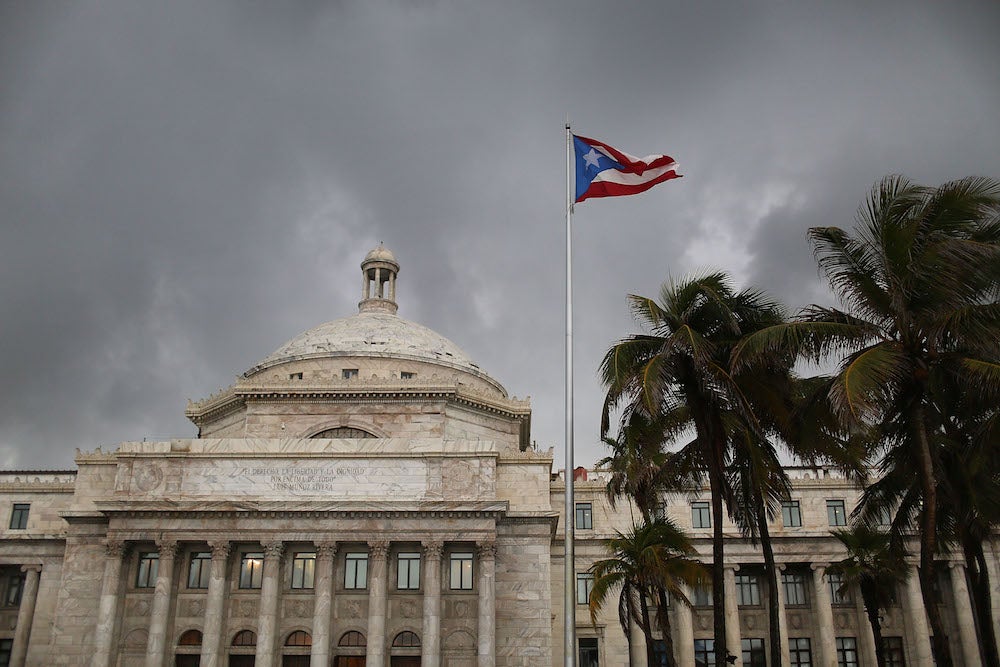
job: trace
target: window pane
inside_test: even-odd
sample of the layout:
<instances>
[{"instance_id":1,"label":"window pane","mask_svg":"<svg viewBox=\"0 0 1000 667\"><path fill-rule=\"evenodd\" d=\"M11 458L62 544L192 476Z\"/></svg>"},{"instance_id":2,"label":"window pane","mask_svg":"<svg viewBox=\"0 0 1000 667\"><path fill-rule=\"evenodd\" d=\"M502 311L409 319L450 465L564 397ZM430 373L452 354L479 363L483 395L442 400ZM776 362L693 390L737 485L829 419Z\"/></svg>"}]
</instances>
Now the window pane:
<instances>
[{"instance_id":1,"label":"window pane","mask_svg":"<svg viewBox=\"0 0 1000 667\"><path fill-rule=\"evenodd\" d=\"M828 520L830 526L838 527L847 526L846 517L845 505L843 500L827 500Z\"/></svg>"},{"instance_id":2,"label":"window pane","mask_svg":"<svg viewBox=\"0 0 1000 667\"><path fill-rule=\"evenodd\" d=\"M578 573L576 577L577 589L577 603L583 605L588 605L591 593L593 589L594 581L594 575L591 573Z\"/></svg>"},{"instance_id":3,"label":"window pane","mask_svg":"<svg viewBox=\"0 0 1000 667\"><path fill-rule=\"evenodd\" d=\"M799 501L786 501L782 503L782 522L784 527L801 527L802 525Z\"/></svg>"},{"instance_id":4,"label":"window pane","mask_svg":"<svg viewBox=\"0 0 1000 667\"><path fill-rule=\"evenodd\" d=\"M420 586L419 580L420 562L420 555L417 553L399 553L397 559L397 588L401 590L418 590Z\"/></svg>"},{"instance_id":5,"label":"window pane","mask_svg":"<svg viewBox=\"0 0 1000 667\"><path fill-rule=\"evenodd\" d=\"M12 512L9 527L12 529L26 529L28 518L30 508L30 504L22 503L15 503L12 508Z\"/></svg>"},{"instance_id":6,"label":"window pane","mask_svg":"<svg viewBox=\"0 0 1000 667\"><path fill-rule=\"evenodd\" d=\"M16 606L20 604L21 597L24 579L21 575L11 575L7 580L7 585L4 600L5 606Z\"/></svg>"},{"instance_id":7,"label":"window pane","mask_svg":"<svg viewBox=\"0 0 1000 667\"><path fill-rule=\"evenodd\" d=\"M695 655L695 665L698 667L714 667L715 663L714 640L708 639L698 639L694 641Z\"/></svg>"},{"instance_id":8,"label":"window pane","mask_svg":"<svg viewBox=\"0 0 1000 667\"><path fill-rule=\"evenodd\" d=\"M745 638L741 640L742 660L743 667L766 667L766 657L763 638Z\"/></svg>"},{"instance_id":9,"label":"window pane","mask_svg":"<svg viewBox=\"0 0 1000 667\"><path fill-rule=\"evenodd\" d=\"M241 561L241 566L239 587L243 589L260 589L262 581L263 552L250 552L243 554Z\"/></svg>"},{"instance_id":10,"label":"window pane","mask_svg":"<svg viewBox=\"0 0 1000 667\"><path fill-rule=\"evenodd\" d=\"M579 667L599 667L599 651L597 638L585 638L581 637L578 641L579 647Z\"/></svg>"},{"instance_id":11,"label":"window pane","mask_svg":"<svg viewBox=\"0 0 1000 667\"><path fill-rule=\"evenodd\" d=\"M450 557L450 588L454 590L472 590L472 553L453 553Z\"/></svg>"},{"instance_id":12,"label":"window pane","mask_svg":"<svg viewBox=\"0 0 1000 667\"><path fill-rule=\"evenodd\" d=\"M368 553L346 553L345 572L345 589L353 589L358 590L367 588L367 577Z\"/></svg>"},{"instance_id":13,"label":"window pane","mask_svg":"<svg viewBox=\"0 0 1000 667\"><path fill-rule=\"evenodd\" d=\"M140 552L139 557L138 568L136 582L136 588L150 588L154 587L158 573L159 554L155 552Z\"/></svg>"},{"instance_id":14,"label":"window pane","mask_svg":"<svg viewBox=\"0 0 1000 667\"><path fill-rule=\"evenodd\" d=\"M196 552L191 555L191 560L189 568L188 587L194 589L204 589L208 587L208 581L210 573L210 568L211 554L208 552Z\"/></svg>"},{"instance_id":15,"label":"window pane","mask_svg":"<svg viewBox=\"0 0 1000 667\"><path fill-rule=\"evenodd\" d=\"M854 637L838 637L836 640L836 646L838 663L838 667L858 667L858 660L856 640Z\"/></svg>"},{"instance_id":16,"label":"window pane","mask_svg":"<svg viewBox=\"0 0 1000 667\"><path fill-rule=\"evenodd\" d=\"M582 529L593 529L592 516L592 503L576 503L575 520L576 527Z\"/></svg>"},{"instance_id":17,"label":"window pane","mask_svg":"<svg viewBox=\"0 0 1000 667\"><path fill-rule=\"evenodd\" d=\"M291 587L294 589L312 589L314 585L315 562L316 558L315 552L301 552L295 554L293 559L292 582Z\"/></svg>"},{"instance_id":18,"label":"window pane","mask_svg":"<svg viewBox=\"0 0 1000 667\"><path fill-rule=\"evenodd\" d=\"M782 575L785 597L785 604L790 606L807 604L805 588L805 575L796 573L787 573Z\"/></svg>"},{"instance_id":19,"label":"window pane","mask_svg":"<svg viewBox=\"0 0 1000 667\"><path fill-rule=\"evenodd\" d=\"M695 528L711 528L711 517L709 503L707 502L693 502L691 506L692 508L692 526Z\"/></svg>"},{"instance_id":20,"label":"window pane","mask_svg":"<svg viewBox=\"0 0 1000 667\"><path fill-rule=\"evenodd\" d=\"M759 606L760 602L759 583L756 575L736 575L736 583L738 602L738 606Z\"/></svg>"}]
</instances>

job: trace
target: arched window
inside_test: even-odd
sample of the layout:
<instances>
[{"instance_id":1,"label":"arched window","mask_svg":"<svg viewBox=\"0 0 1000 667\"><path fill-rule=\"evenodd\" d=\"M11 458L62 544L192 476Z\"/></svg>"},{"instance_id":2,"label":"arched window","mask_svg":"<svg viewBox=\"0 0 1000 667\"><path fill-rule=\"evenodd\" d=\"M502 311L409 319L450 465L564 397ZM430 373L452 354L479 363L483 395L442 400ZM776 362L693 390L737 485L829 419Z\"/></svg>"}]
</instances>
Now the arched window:
<instances>
[{"instance_id":1,"label":"arched window","mask_svg":"<svg viewBox=\"0 0 1000 667\"><path fill-rule=\"evenodd\" d=\"M178 646L201 646L203 638L202 632L193 629L185 632L181 635L178 641Z\"/></svg>"},{"instance_id":2,"label":"arched window","mask_svg":"<svg viewBox=\"0 0 1000 667\"><path fill-rule=\"evenodd\" d=\"M378 437L373 434L358 428L348 427L338 427L327 429L316 434L310 437L313 438L374 438Z\"/></svg>"},{"instance_id":3,"label":"arched window","mask_svg":"<svg viewBox=\"0 0 1000 667\"><path fill-rule=\"evenodd\" d=\"M404 631L398 634L397 634L392 643L393 647L407 648L420 647L421 643L419 637L414 632L408 631Z\"/></svg>"},{"instance_id":4,"label":"arched window","mask_svg":"<svg viewBox=\"0 0 1000 667\"><path fill-rule=\"evenodd\" d=\"M312 638L310 634L304 631L298 630L300 631L295 631L289 634L285 642L285 646L292 647L308 647L312 646Z\"/></svg>"},{"instance_id":5,"label":"arched window","mask_svg":"<svg viewBox=\"0 0 1000 667\"><path fill-rule=\"evenodd\" d=\"M235 635L232 641L232 646L237 647L241 647L256 646L257 642L257 635L253 631L247 630L242 630Z\"/></svg>"},{"instance_id":6,"label":"arched window","mask_svg":"<svg viewBox=\"0 0 1000 667\"><path fill-rule=\"evenodd\" d=\"M362 633L355 631L348 631L342 635L338 643L338 646L343 647L366 647L366 638Z\"/></svg>"}]
</instances>

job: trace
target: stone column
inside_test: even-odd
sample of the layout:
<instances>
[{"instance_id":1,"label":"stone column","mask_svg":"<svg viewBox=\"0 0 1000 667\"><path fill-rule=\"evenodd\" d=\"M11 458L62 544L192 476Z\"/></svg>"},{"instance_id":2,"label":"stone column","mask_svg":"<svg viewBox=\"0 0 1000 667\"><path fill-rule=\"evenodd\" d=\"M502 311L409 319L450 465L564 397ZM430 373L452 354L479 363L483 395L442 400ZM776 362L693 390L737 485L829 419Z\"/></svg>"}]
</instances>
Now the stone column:
<instances>
[{"instance_id":1,"label":"stone column","mask_svg":"<svg viewBox=\"0 0 1000 667\"><path fill-rule=\"evenodd\" d=\"M102 582L101 594L94 636L94 651L91 662L92 667L110 667L111 661L112 645L118 612L119 590L123 558L128 551L125 542L109 540L106 545L107 557Z\"/></svg>"},{"instance_id":2,"label":"stone column","mask_svg":"<svg viewBox=\"0 0 1000 667\"><path fill-rule=\"evenodd\" d=\"M906 631L906 636L912 650L908 664L912 663L919 666L929 666L933 664L930 639L926 613L921 594L917 565L911 565L909 577L906 583L906 592L904 606L904 616Z\"/></svg>"},{"instance_id":3,"label":"stone column","mask_svg":"<svg viewBox=\"0 0 1000 667\"><path fill-rule=\"evenodd\" d=\"M379 298L383 298L383 288L381 278L381 268L376 267L375 272L375 280L376 296Z\"/></svg>"},{"instance_id":4,"label":"stone column","mask_svg":"<svg viewBox=\"0 0 1000 667\"><path fill-rule=\"evenodd\" d=\"M367 270L363 270L363 283L362 288L363 300L370 298L370 286L371 280L368 274Z\"/></svg>"},{"instance_id":5,"label":"stone column","mask_svg":"<svg viewBox=\"0 0 1000 667\"><path fill-rule=\"evenodd\" d=\"M497 551L495 542L489 541L478 544L479 571L478 584L478 667L494 667L496 660L495 605L495 560Z\"/></svg>"},{"instance_id":6,"label":"stone column","mask_svg":"<svg viewBox=\"0 0 1000 667\"><path fill-rule=\"evenodd\" d=\"M391 272L389 278L389 299L395 301L395 279L396 275L395 272Z\"/></svg>"},{"instance_id":7,"label":"stone column","mask_svg":"<svg viewBox=\"0 0 1000 667\"><path fill-rule=\"evenodd\" d=\"M690 606L681 599L673 600L674 620L676 631L675 650L678 665L694 665L694 639L692 610ZM686 598L691 600L691 589L685 584L681 583L681 588Z\"/></svg>"},{"instance_id":8,"label":"stone column","mask_svg":"<svg viewBox=\"0 0 1000 667\"><path fill-rule=\"evenodd\" d=\"M423 567L423 633L421 655L421 667L440 667L441 659L440 651L441 643L440 631L441 625L441 562L443 547L441 542L431 541L423 545L424 560Z\"/></svg>"},{"instance_id":9,"label":"stone column","mask_svg":"<svg viewBox=\"0 0 1000 667\"><path fill-rule=\"evenodd\" d=\"M315 596L313 630L313 638L310 667L328 667L330 663L331 627L334 563L336 552L336 542L319 542L316 546Z\"/></svg>"},{"instance_id":10,"label":"stone column","mask_svg":"<svg viewBox=\"0 0 1000 667\"><path fill-rule=\"evenodd\" d=\"M159 553L159 559L149 628L145 663L147 667L163 667L165 655L166 636L173 582L174 561L178 546L175 540L162 539L157 542Z\"/></svg>"},{"instance_id":11,"label":"stone column","mask_svg":"<svg viewBox=\"0 0 1000 667\"><path fill-rule=\"evenodd\" d=\"M385 667L386 661L386 641L385 632L387 609L387 558L390 542L383 540L369 542L369 568L368 575L369 597L369 608L366 667Z\"/></svg>"},{"instance_id":12,"label":"stone column","mask_svg":"<svg viewBox=\"0 0 1000 667\"><path fill-rule=\"evenodd\" d=\"M13 667L24 667L30 636L38 590L41 565L34 564L32 565L23 565L20 570L25 573L25 580L18 611L17 622L9 665Z\"/></svg>"},{"instance_id":13,"label":"stone column","mask_svg":"<svg viewBox=\"0 0 1000 667\"><path fill-rule=\"evenodd\" d=\"M855 601L858 620L859 634L859 650L862 651L862 664L868 664L875 665L877 657L873 631L869 621L864 603L863 597L860 592L860 587L856 584L852 586L852 596Z\"/></svg>"},{"instance_id":14,"label":"stone column","mask_svg":"<svg viewBox=\"0 0 1000 667\"><path fill-rule=\"evenodd\" d=\"M984 544L984 553L987 565L987 570L992 588L991 593L992 616L994 627L994 632L997 639L998 649L1000 649L1000 557L997 552L996 539L992 540L986 540Z\"/></svg>"},{"instance_id":15,"label":"stone column","mask_svg":"<svg viewBox=\"0 0 1000 667\"><path fill-rule=\"evenodd\" d=\"M777 658L771 656L770 664L777 665L781 667L790 667L789 641L787 620L785 608L785 596L784 585L782 576L786 568L786 564L778 564L777 583L778 614L780 635L780 644L782 655Z\"/></svg>"},{"instance_id":16,"label":"stone column","mask_svg":"<svg viewBox=\"0 0 1000 667\"><path fill-rule=\"evenodd\" d=\"M203 638L200 663L200 667L218 667L222 661L220 659L220 651L222 643L222 632L224 625L224 604L227 588L227 570L230 547L230 541L218 541L209 543L212 555L204 621Z\"/></svg>"},{"instance_id":17,"label":"stone column","mask_svg":"<svg viewBox=\"0 0 1000 667\"><path fill-rule=\"evenodd\" d=\"M829 583L825 580L826 564L813 563L811 567L813 574L814 596L819 638L817 667L837 667L837 660L832 609L832 602L829 589Z\"/></svg>"},{"instance_id":18,"label":"stone column","mask_svg":"<svg viewBox=\"0 0 1000 667\"><path fill-rule=\"evenodd\" d=\"M980 659L978 641L972 604L969 593L965 566L963 562L951 561L949 565L962 654L965 665L974 665L979 663Z\"/></svg>"},{"instance_id":19,"label":"stone column","mask_svg":"<svg viewBox=\"0 0 1000 667\"><path fill-rule=\"evenodd\" d=\"M726 622L726 648L729 654L735 657L734 665L738 667L742 664L742 653L740 623L735 577L735 573L739 569L739 565L727 565L724 569L724 598Z\"/></svg>"},{"instance_id":20,"label":"stone column","mask_svg":"<svg viewBox=\"0 0 1000 667\"><path fill-rule=\"evenodd\" d=\"M256 667L272 667L274 663L276 640L279 593L280 564L284 545L281 541L269 541L262 543L264 554L258 628L258 636L255 663Z\"/></svg>"}]
</instances>

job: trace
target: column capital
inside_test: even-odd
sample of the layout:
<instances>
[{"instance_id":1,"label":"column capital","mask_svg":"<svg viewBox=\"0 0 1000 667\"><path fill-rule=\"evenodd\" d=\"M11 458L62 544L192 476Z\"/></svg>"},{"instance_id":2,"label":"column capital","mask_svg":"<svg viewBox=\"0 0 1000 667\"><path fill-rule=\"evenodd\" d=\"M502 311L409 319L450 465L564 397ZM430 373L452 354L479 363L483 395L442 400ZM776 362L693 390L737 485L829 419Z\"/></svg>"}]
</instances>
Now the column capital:
<instances>
[{"instance_id":1,"label":"column capital","mask_svg":"<svg viewBox=\"0 0 1000 667\"><path fill-rule=\"evenodd\" d=\"M724 570L730 570L735 573L740 570L741 564L737 563L728 563L724 565Z\"/></svg>"},{"instance_id":2,"label":"column capital","mask_svg":"<svg viewBox=\"0 0 1000 667\"><path fill-rule=\"evenodd\" d=\"M825 574L826 569L830 566L830 562L814 562L810 564L810 569L815 572L816 571L822 571L822 574Z\"/></svg>"},{"instance_id":3,"label":"column capital","mask_svg":"<svg viewBox=\"0 0 1000 667\"><path fill-rule=\"evenodd\" d=\"M787 563L776 563L776 567L779 572L783 573L787 568Z\"/></svg>"},{"instance_id":4,"label":"column capital","mask_svg":"<svg viewBox=\"0 0 1000 667\"><path fill-rule=\"evenodd\" d=\"M105 543L106 555L113 558L122 558L129 549L129 544L123 540L108 539Z\"/></svg>"},{"instance_id":5,"label":"column capital","mask_svg":"<svg viewBox=\"0 0 1000 667\"><path fill-rule=\"evenodd\" d=\"M33 572L40 573L42 570L42 564L25 564L21 566L20 570L25 573L29 572Z\"/></svg>"},{"instance_id":6,"label":"column capital","mask_svg":"<svg viewBox=\"0 0 1000 667\"><path fill-rule=\"evenodd\" d=\"M178 542L172 538L164 538L162 537L156 541L156 543L161 559L172 558L176 555L178 549Z\"/></svg>"},{"instance_id":7,"label":"column capital","mask_svg":"<svg viewBox=\"0 0 1000 667\"><path fill-rule=\"evenodd\" d=\"M443 542L439 541L427 541L422 543L422 546L425 557L430 560L440 560L443 553Z\"/></svg>"},{"instance_id":8,"label":"column capital","mask_svg":"<svg viewBox=\"0 0 1000 667\"><path fill-rule=\"evenodd\" d=\"M324 541L314 542L316 548L317 558L333 558L337 552L337 542L330 540Z\"/></svg>"},{"instance_id":9,"label":"column capital","mask_svg":"<svg viewBox=\"0 0 1000 667\"><path fill-rule=\"evenodd\" d=\"M374 540L368 542L371 556L377 559L384 559L387 557L390 546L390 542L387 540Z\"/></svg>"},{"instance_id":10,"label":"column capital","mask_svg":"<svg viewBox=\"0 0 1000 667\"><path fill-rule=\"evenodd\" d=\"M959 569L963 570L967 567L964 562L955 560L947 561L947 565L950 570L955 570Z\"/></svg>"},{"instance_id":11,"label":"column capital","mask_svg":"<svg viewBox=\"0 0 1000 667\"><path fill-rule=\"evenodd\" d=\"M279 540L270 540L261 542L264 553L266 558L277 559L281 557L285 547L283 542Z\"/></svg>"},{"instance_id":12,"label":"column capital","mask_svg":"<svg viewBox=\"0 0 1000 667\"><path fill-rule=\"evenodd\" d=\"M211 550L213 560L214 559L227 559L231 550L231 542L228 540L217 540L215 541L209 541L208 544Z\"/></svg>"},{"instance_id":13,"label":"column capital","mask_svg":"<svg viewBox=\"0 0 1000 667\"><path fill-rule=\"evenodd\" d=\"M477 542L477 548L478 554L481 559L494 559L497 554L497 548L495 540L486 540L484 541Z\"/></svg>"}]
</instances>

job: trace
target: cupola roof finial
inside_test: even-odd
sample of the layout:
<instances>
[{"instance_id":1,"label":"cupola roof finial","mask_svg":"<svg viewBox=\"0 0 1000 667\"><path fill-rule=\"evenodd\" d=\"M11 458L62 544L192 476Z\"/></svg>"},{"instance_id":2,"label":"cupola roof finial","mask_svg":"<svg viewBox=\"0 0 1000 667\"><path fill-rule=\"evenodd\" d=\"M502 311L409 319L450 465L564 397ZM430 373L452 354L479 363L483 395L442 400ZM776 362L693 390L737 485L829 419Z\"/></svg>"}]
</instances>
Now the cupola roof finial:
<instances>
[{"instance_id":1,"label":"cupola roof finial","mask_svg":"<svg viewBox=\"0 0 1000 667\"><path fill-rule=\"evenodd\" d=\"M378 246L369 252L361 263L363 275L363 284L362 299L359 304L359 312L380 312L394 314L399 310L396 301L396 280L399 270L399 264L391 251L380 241Z\"/></svg>"}]
</instances>

